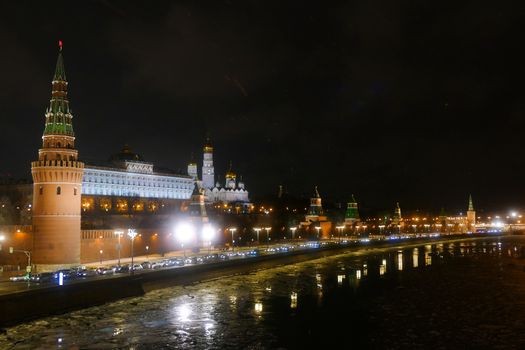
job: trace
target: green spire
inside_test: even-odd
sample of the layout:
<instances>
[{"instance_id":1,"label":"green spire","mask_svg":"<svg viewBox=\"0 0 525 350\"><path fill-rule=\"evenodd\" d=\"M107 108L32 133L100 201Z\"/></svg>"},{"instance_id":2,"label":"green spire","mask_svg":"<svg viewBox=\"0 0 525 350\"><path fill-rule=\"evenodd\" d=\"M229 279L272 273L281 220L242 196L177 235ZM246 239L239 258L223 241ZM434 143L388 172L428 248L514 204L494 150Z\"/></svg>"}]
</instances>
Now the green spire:
<instances>
[{"instance_id":1,"label":"green spire","mask_svg":"<svg viewBox=\"0 0 525 350\"><path fill-rule=\"evenodd\" d=\"M66 78L65 71L62 54L62 47L60 46L59 54L58 55L56 67L55 72L53 79L55 81L60 81L67 82Z\"/></svg>"},{"instance_id":2,"label":"green spire","mask_svg":"<svg viewBox=\"0 0 525 350\"><path fill-rule=\"evenodd\" d=\"M62 44L61 41L59 43L60 47L55 71L52 83L52 94L49 107L46 112L46 119L44 135L61 135L74 136L72 121L73 116L72 115L69 106L69 102L67 98L67 84L62 54Z\"/></svg>"},{"instance_id":3,"label":"green spire","mask_svg":"<svg viewBox=\"0 0 525 350\"><path fill-rule=\"evenodd\" d=\"M352 193L351 200L347 205L347 208L345 214L345 219L352 219L359 220L358 204L353 194Z\"/></svg>"},{"instance_id":4,"label":"green spire","mask_svg":"<svg viewBox=\"0 0 525 350\"><path fill-rule=\"evenodd\" d=\"M469 200L468 211L474 211L474 208L471 194L469 194Z\"/></svg>"}]
</instances>

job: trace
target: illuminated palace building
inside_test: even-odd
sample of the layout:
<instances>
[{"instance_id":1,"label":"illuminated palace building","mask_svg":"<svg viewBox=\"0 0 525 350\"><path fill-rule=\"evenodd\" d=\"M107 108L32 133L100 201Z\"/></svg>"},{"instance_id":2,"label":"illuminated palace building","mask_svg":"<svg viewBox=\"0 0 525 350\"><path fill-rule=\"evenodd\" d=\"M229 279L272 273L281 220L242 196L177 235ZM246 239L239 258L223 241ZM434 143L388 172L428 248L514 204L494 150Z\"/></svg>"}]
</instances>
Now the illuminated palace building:
<instances>
[{"instance_id":1,"label":"illuminated palace building","mask_svg":"<svg viewBox=\"0 0 525 350\"><path fill-rule=\"evenodd\" d=\"M137 214L141 213L169 211L180 207L184 200L190 199L194 185L194 180L189 176L176 174L168 169L160 169L147 162L140 155L134 154L127 145L120 152L112 156L108 162L94 163L89 163L85 165L82 183L82 210L88 217L89 213L105 212ZM84 228L95 223L83 220Z\"/></svg>"},{"instance_id":2,"label":"illuminated palace building","mask_svg":"<svg viewBox=\"0 0 525 350\"><path fill-rule=\"evenodd\" d=\"M17 228L9 239L15 244L32 250L34 262L41 270L117 257L117 247L121 247L122 257L130 254L129 239L124 239L120 246L113 230L133 227L140 230L135 243L135 254L158 253L175 249L174 239L168 236L173 223L170 219L179 214L191 216L191 202L198 197L200 203L248 203L248 194L242 181L237 182L235 173L229 169L224 187L214 182L213 149L209 141L204 145L203 180L198 180L197 165L191 162L188 168L188 174L181 175L146 161L127 146L104 162L88 162L79 157L75 144L75 137L67 92L68 88L62 55L61 47L52 84L52 96L45 114L45 125L42 140L42 146L38 151L38 159L30 164L34 184L18 184L9 190L24 193L21 205L32 215L32 222L25 220L23 229ZM196 191L205 196L195 196Z\"/></svg>"}]
</instances>

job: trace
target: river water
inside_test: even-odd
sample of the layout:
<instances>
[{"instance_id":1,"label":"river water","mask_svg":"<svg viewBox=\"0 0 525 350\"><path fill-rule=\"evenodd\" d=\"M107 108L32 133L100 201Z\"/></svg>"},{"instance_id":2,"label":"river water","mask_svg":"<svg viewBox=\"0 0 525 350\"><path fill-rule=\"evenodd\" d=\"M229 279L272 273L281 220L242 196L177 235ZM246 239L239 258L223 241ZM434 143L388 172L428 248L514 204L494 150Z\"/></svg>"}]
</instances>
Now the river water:
<instances>
[{"instance_id":1,"label":"river water","mask_svg":"<svg viewBox=\"0 0 525 350\"><path fill-rule=\"evenodd\" d=\"M364 249L350 253L188 285L153 291L142 297L132 298L27 323L7 329L0 337L0 349L284 349L322 347L327 348L388 348L425 347L454 348L476 346L523 348L524 338L515 336L517 331L525 334L524 311L525 292L515 276L525 277L521 263L525 239L517 237L457 241L449 243L426 244L401 248ZM501 271L510 271L508 276Z\"/></svg>"}]
</instances>

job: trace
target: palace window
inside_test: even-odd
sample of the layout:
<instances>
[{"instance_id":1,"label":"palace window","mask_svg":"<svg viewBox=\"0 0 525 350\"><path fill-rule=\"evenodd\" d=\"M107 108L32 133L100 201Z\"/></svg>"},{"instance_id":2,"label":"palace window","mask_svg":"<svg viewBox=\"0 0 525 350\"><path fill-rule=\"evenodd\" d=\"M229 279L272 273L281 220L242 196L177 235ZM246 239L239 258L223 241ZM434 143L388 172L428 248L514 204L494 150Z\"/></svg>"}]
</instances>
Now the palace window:
<instances>
[{"instance_id":1,"label":"palace window","mask_svg":"<svg viewBox=\"0 0 525 350\"><path fill-rule=\"evenodd\" d=\"M75 186L74 191L74 195L77 195L77 189Z\"/></svg>"},{"instance_id":2,"label":"palace window","mask_svg":"<svg viewBox=\"0 0 525 350\"><path fill-rule=\"evenodd\" d=\"M39 189L39 195L42 195L43 193L43 186L40 186Z\"/></svg>"},{"instance_id":3,"label":"palace window","mask_svg":"<svg viewBox=\"0 0 525 350\"><path fill-rule=\"evenodd\" d=\"M61 188L62 187L58 186L56 191L58 196L59 195L61 194Z\"/></svg>"}]
</instances>

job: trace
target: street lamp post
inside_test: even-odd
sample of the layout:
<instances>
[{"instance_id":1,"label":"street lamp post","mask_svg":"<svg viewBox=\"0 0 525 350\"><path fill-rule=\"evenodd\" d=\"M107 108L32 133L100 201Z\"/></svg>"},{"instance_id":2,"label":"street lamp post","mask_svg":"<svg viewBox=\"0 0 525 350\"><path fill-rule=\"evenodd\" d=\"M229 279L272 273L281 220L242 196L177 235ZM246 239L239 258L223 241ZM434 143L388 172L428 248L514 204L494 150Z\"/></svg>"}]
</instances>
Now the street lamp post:
<instances>
[{"instance_id":1,"label":"street lamp post","mask_svg":"<svg viewBox=\"0 0 525 350\"><path fill-rule=\"evenodd\" d=\"M124 232L120 230L116 230L118 231L114 231L114 234L118 236L118 242L117 246L118 256L118 266L122 265L121 264L121 236L122 236Z\"/></svg>"},{"instance_id":2,"label":"street lamp post","mask_svg":"<svg viewBox=\"0 0 525 350\"><path fill-rule=\"evenodd\" d=\"M297 229L297 227L290 227L290 229L292 233L292 240L296 239L295 238L295 232Z\"/></svg>"},{"instance_id":3,"label":"street lamp post","mask_svg":"<svg viewBox=\"0 0 525 350\"><path fill-rule=\"evenodd\" d=\"M147 246L145 247L146 251L147 259L149 259L149 246Z\"/></svg>"},{"instance_id":4,"label":"street lamp post","mask_svg":"<svg viewBox=\"0 0 525 350\"><path fill-rule=\"evenodd\" d=\"M271 227L266 227L265 229L267 232L267 249L269 248L270 238L271 240L270 235Z\"/></svg>"},{"instance_id":5,"label":"street lamp post","mask_svg":"<svg viewBox=\"0 0 525 350\"><path fill-rule=\"evenodd\" d=\"M232 239L232 252L234 252L234 242L235 244L234 236L234 232L238 229L234 228L230 228L228 229L231 233Z\"/></svg>"},{"instance_id":6,"label":"street lamp post","mask_svg":"<svg viewBox=\"0 0 525 350\"><path fill-rule=\"evenodd\" d=\"M131 241L131 268L130 270L133 275L134 272L134 239L137 235L137 233L135 229L128 229L128 236L130 237Z\"/></svg>"},{"instance_id":7,"label":"street lamp post","mask_svg":"<svg viewBox=\"0 0 525 350\"><path fill-rule=\"evenodd\" d=\"M256 227L258 228L254 228L252 229L256 232L257 238L257 245L261 244L260 243L259 238L259 234L262 229L263 228L260 228Z\"/></svg>"},{"instance_id":8,"label":"street lamp post","mask_svg":"<svg viewBox=\"0 0 525 350\"><path fill-rule=\"evenodd\" d=\"M207 224L203 226L202 231L202 238L203 242L208 242L208 254L212 253L211 252L211 244L213 239L215 235L215 229L209 224Z\"/></svg>"},{"instance_id":9,"label":"street lamp post","mask_svg":"<svg viewBox=\"0 0 525 350\"><path fill-rule=\"evenodd\" d=\"M103 249L99 250L100 258L100 265L102 265L102 258L103 250L101 250Z\"/></svg>"},{"instance_id":10,"label":"street lamp post","mask_svg":"<svg viewBox=\"0 0 525 350\"><path fill-rule=\"evenodd\" d=\"M336 226L336 228L339 232L339 241L343 240L342 239L342 236L345 226L343 225L339 226Z\"/></svg>"},{"instance_id":11,"label":"street lamp post","mask_svg":"<svg viewBox=\"0 0 525 350\"><path fill-rule=\"evenodd\" d=\"M184 222L181 222L176 228L176 237L179 241L181 244L182 249L183 247L184 257L186 257L186 249L184 245L187 242L189 242L194 238L195 234L195 228L192 224Z\"/></svg>"},{"instance_id":12,"label":"street lamp post","mask_svg":"<svg viewBox=\"0 0 525 350\"><path fill-rule=\"evenodd\" d=\"M11 253L11 254L16 252L23 253L25 254L28 260L26 270L28 272L32 271L31 270L31 251L25 250L19 250L12 248L14 247L9 247L9 253ZM2 246L1 242L5 241L6 239L5 235L0 235L0 251L2 250Z\"/></svg>"},{"instance_id":13,"label":"street lamp post","mask_svg":"<svg viewBox=\"0 0 525 350\"><path fill-rule=\"evenodd\" d=\"M316 226L315 228L317 231L317 237L318 241L320 240L320 236L319 233L321 229L321 228L320 226Z\"/></svg>"}]
</instances>

